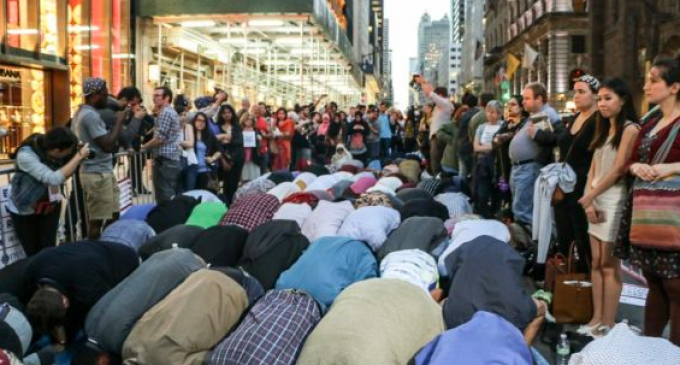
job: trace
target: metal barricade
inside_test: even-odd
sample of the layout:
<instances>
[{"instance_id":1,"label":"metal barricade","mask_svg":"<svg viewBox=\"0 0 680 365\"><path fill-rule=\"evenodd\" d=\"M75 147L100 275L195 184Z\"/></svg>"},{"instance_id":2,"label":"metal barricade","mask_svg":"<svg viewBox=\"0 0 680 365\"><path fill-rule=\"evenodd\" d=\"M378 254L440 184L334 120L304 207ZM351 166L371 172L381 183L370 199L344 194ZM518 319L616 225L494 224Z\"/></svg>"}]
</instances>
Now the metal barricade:
<instances>
[{"instance_id":1,"label":"metal barricade","mask_svg":"<svg viewBox=\"0 0 680 365\"><path fill-rule=\"evenodd\" d=\"M120 190L121 215L133 205L148 204L156 203L153 192L152 173L152 155L148 152L122 152L114 155L111 162L114 166L113 170ZM88 222L83 193L78 172L65 181L61 189L63 197L58 234L58 244L73 242L85 239L87 235ZM8 164L8 168L0 169L0 187L3 193L0 205L3 214L2 218L9 220L9 213L5 207L6 201L9 197L8 190L11 180L17 169L12 165ZM7 242L6 238L13 230L10 224L2 224L2 242Z\"/></svg>"}]
</instances>

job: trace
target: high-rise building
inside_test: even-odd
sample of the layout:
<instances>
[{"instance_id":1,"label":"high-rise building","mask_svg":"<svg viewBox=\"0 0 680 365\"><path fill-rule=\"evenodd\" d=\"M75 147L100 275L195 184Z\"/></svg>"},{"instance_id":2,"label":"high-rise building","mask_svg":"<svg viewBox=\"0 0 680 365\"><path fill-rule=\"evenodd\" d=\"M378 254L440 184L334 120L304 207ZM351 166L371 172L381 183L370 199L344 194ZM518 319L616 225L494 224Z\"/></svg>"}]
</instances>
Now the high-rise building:
<instances>
[{"instance_id":1,"label":"high-rise building","mask_svg":"<svg viewBox=\"0 0 680 365\"><path fill-rule=\"evenodd\" d=\"M382 58L383 66L382 70L383 74L383 87L384 99L389 101L393 101L392 88L392 79L391 75L392 69L392 60L390 46L390 36L389 19L384 19L383 26L383 31Z\"/></svg>"},{"instance_id":2,"label":"high-rise building","mask_svg":"<svg viewBox=\"0 0 680 365\"><path fill-rule=\"evenodd\" d=\"M453 43L460 43L462 42L465 30L465 15L466 3L470 2L470 0L451 0L451 39Z\"/></svg>"},{"instance_id":3,"label":"high-rise building","mask_svg":"<svg viewBox=\"0 0 680 365\"><path fill-rule=\"evenodd\" d=\"M441 20L433 21L428 13L424 13L419 24L418 43L418 57L420 72L426 79L440 86L447 86L449 82L448 79L448 57L450 41L450 22L448 16L445 15Z\"/></svg>"},{"instance_id":4,"label":"high-rise building","mask_svg":"<svg viewBox=\"0 0 680 365\"><path fill-rule=\"evenodd\" d=\"M462 51L461 70L460 77L458 81L460 90L470 90L476 93L481 92L483 87L484 65L484 57L485 51L484 40L485 42L484 33L485 11L487 0L466 1L465 8L465 18L464 33L462 39Z\"/></svg>"},{"instance_id":5,"label":"high-rise building","mask_svg":"<svg viewBox=\"0 0 680 365\"><path fill-rule=\"evenodd\" d=\"M462 47L461 43L454 43L456 42L450 44L449 55L448 53L449 58L448 62L449 66L449 94L453 96L459 94L460 88L458 83L458 79L461 69Z\"/></svg>"}]
</instances>

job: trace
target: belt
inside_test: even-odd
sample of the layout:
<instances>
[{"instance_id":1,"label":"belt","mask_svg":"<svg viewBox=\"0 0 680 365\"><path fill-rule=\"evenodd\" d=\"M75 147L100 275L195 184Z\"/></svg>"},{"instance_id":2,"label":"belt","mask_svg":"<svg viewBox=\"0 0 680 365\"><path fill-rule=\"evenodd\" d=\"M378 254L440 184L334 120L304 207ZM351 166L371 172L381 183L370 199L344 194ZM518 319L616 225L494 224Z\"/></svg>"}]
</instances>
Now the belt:
<instances>
[{"instance_id":1,"label":"belt","mask_svg":"<svg viewBox=\"0 0 680 365\"><path fill-rule=\"evenodd\" d=\"M526 164L535 162L535 160L533 159L527 159L529 160L524 160L516 162L512 162L512 165L515 166L519 166L524 165Z\"/></svg>"}]
</instances>

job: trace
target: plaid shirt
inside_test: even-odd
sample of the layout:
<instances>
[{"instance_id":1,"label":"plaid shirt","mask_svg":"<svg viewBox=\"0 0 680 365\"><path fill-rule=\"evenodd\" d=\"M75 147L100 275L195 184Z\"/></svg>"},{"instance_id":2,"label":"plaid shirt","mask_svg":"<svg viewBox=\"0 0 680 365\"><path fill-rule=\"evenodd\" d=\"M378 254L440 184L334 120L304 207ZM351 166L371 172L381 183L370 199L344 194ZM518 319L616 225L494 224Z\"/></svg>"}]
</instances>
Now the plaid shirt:
<instances>
[{"instance_id":1,"label":"plaid shirt","mask_svg":"<svg viewBox=\"0 0 680 365\"><path fill-rule=\"evenodd\" d=\"M321 313L317 304L309 295L298 291L284 290L271 290L253 306L236 330L218 345L212 355L211 364L218 365L294 365L301 350L304 341L321 318Z\"/></svg>"},{"instance_id":2,"label":"plaid shirt","mask_svg":"<svg viewBox=\"0 0 680 365\"><path fill-rule=\"evenodd\" d=\"M179 161L181 156L180 144L183 137L180 128L180 123L178 115L171 105L167 105L160 113L156 122L156 128L154 136L164 142L156 151L156 156L166 158L172 160Z\"/></svg>"},{"instance_id":3,"label":"plaid shirt","mask_svg":"<svg viewBox=\"0 0 680 365\"><path fill-rule=\"evenodd\" d=\"M230 224L239 226L251 232L256 227L271 220L274 214L280 206L279 199L272 195L261 193L254 193L242 197L235 202L221 220L220 225L226 225Z\"/></svg>"}]
</instances>

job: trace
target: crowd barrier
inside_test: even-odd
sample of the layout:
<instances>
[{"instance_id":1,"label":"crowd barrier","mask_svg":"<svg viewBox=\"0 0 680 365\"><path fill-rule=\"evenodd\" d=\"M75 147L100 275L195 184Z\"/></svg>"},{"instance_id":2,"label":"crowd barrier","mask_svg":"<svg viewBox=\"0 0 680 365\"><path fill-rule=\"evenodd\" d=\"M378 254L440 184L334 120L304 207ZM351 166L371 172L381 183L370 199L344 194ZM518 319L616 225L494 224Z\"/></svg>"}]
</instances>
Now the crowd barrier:
<instances>
[{"instance_id":1,"label":"crowd barrier","mask_svg":"<svg viewBox=\"0 0 680 365\"><path fill-rule=\"evenodd\" d=\"M111 162L114 166L114 171L120 192L120 209L122 215L131 205L155 203L152 180L152 157L150 152L123 152L114 155ZM78 174L73 174L61 188L63 198L61 208L61 214L58 235L59 244L83 240L87 235L87 214ZM15 234L10 214L5 207L10 194L9 187L12 178L17 171L15 166L9 166L0 170L0 217L1 221L0 250L0 268L24 255L23 250Z\"/></svg>"}]
</instances>

